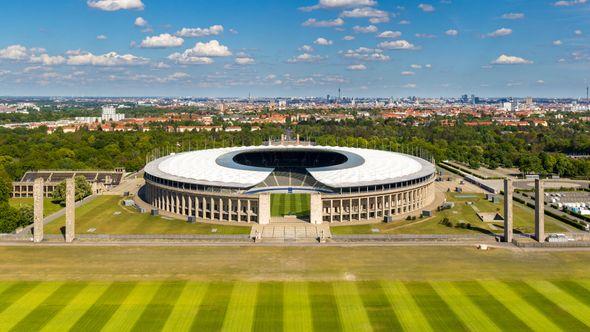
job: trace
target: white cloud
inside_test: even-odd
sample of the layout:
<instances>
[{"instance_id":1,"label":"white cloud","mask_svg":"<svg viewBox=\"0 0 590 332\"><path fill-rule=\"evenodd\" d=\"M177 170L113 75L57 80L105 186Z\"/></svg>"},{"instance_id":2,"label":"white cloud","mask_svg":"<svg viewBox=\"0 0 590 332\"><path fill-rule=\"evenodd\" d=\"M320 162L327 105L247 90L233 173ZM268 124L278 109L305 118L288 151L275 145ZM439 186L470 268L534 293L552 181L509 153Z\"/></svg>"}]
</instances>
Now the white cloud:
<instances>
[{"instance_id":1,"label":"white cloud","mask_svg":"<svg viewBox=\"0 0 590 332\"><path fill-rule=\"evenodd\" d=\"M454 29L450 29L446 31L445 30L445 34L449 36L457 36L459 35L459 31Z\"/></svg>"},{"instance_id":2,"label":"white cloud","mask_svg":"<svg viewBox=\"0 0 590 332\"><path fill-rule=\"evenodd\" d=\"M311 6L298 8L303 11L310 11L318 9L326 9L349 8L362 7L369 6L373 6L377 4L377 2L373 0L320 0L318 4Z\"/></svg>"},{"instance_id":3,"label":"white cloud","mask_svg":"<svg viewBox=\"0 0 590 332\"><path fill-rule=\"evenodd\" d=\"M219 35L224 32L224 27L221 25L214 25L207 28L183 28L175 34L181 37L190 38L209 36L215 35Z\"/></svg>"},{"instance_id":4,"label":"white cloud","mask_svg":"<svg viewBox=\"0 0 590 332\"><path fill-rule=\"evenodd\" d=\"M537 80L536 83L540 85L546 84L545 83L545 81L543 80Z\"/></svg>"},{"instance_id":5,"label":"white cloud","mask_svg":"<svg viewBox=\"0 0 590 332\"><path fill-rule=\"evenodd\" d=\"M318 38L314 41L314 44L324 46L332 45L333 43L332 41L322 37Z\"/></svg>"},{"instance_id":6,"label":"white cloud","mask_svg":"<svg viewBox=\"0 0 590 332\"><path fill-rule=\"evenodd\" d=\"M497 59L492 62L492 64L501 65L508 65L527 64L532 64L533 62L529 60L520 57L501 54Z\"/></svg>"},{"instance_id":7,"label":"white cloud","mask_svg":"<svg viewBox=\"0 0 590 332\"><path fill-rule=\"evenodd\" d=\"M314 48L308 45L303 45L299 50L305 53L309 53L314 52Z\"/></svg>"},{"instance_id":8,"label":"white cloud","mask_svg":"<svg viewBox=\"0 0 590 332\"><path fill-rule=\"evenodd\" d=\"M430 5L432 4L426 4L422 3L418 5L418 8L422 10L424 12L434 12L435 10L434 6Z\"/></svg>"},{"instance_id":9,"label":"white cloud","mask_svg":"<svg viewBox=\"0 0 590 332\"><path fill-rule=\"evenodd\" d=\"M47 66L61 65L67 60L62 56L51 56L47 54L45 49L41 48L34 48L28 49L21 45L12 45L0 50L0 59L12 60L17 61L26 61L31 63L40 64Z\"/></svg>"},{"instance_id":10,"label":"white cloud","mask_svg":"<svg viewBox=\"0 0 590 332\"><path fill-rule=\"evenodd\" d=\"M138 27L146 27L148 25L148 21L146 20L142 17L137 17L134 22L134 25Z\"/></svg>"},{"instance_id":11,"label":"white cloud","mask_svg":"<svg viewBox=\"0 0 590 332\"><path fill-rule=\"evenodd\" d=\"M214 62L212 58L206 57L191 56L185 53L176 53L172 54L167 58L169 59L177 62L178 63L187 65L198 64L202 64L206 65L213 64Z\"/></svg>"},{"instance_id":12,"label":"white cloud","mask_svg":"<svg viewBox=\"0 0 590 332\"><path fill-rule=\"evenodd\" d=\"M504 19L515 20L523 19L525 16L525 14L523 13L507 13L500 16Z\"/></svg>"},{"instance_id":13,"label":"white cloud","mask_svg":"<svg viewBox=\"0 0 590 332\"><path fill-rule=\"evenodd\" d=\"M402 33L399 31L392 31L388 30L383 32L378 35L379 38L397 38L401 37Z\"/></svg>"},{"instance_id":14,"label":"white cloud","mask_svg":"<svg viewBox=\"0 0 590 332\"><path fill-rule=\"evenodd\" d=\"M213 63L212 57L226 57L232 55L231 51L226 46L222 45L216 40L211 40L210 42L204 43L198 42L193 48L185 50L183 53L177 53L171 54L168 58L179 63L186 64L209 64Z\"/></svg>"},{"instance_id":15,"label":"white cloud","mask_svg":"<svg viewBox=\"0 0 590 332\"><path fill-rule=\"evenodd\" d=\"M313 55L308 53L304 53L299 55L288 60L287 62L292 63L312 63L320 61L324 59L322 56L318 55Z\"/></svg>"},{"instance_id":16,"label":"white cloud","mask_svg":"<svg viewBox=\"0 0 590 332\"><path fill-rule=\"evenodd\" d=\"M410 84L403 85L402 88L411 89L413 89L417 87L417 85L413 83L408 83Z\"/></svg>"},{"instance_id":17,"label":"white cloud","mask_svg":"<svg viewBox=\"0 0 590 332\"><path fill-rule=\"evenodd\" d=\"M106 40L109 38L105 35L99 35L95 38L98 40Z\"/></svg>"},{"instance_id":18,"label":"white cloud","mask_svg":"<svg viewBox=\"0 0 590 332\"><path fill-rule=\"evenodd\" d=\"M502 37L506 36L511 35L513 31L511 29L507 28L501 28L487 34L487 37L495 38L498 37Z\"/></svg>"},{"instance_id":19,"label":"white cloud","mask_svg":"<svg viewBox=\"0 0 590 332\"><path fill-rule=\"evenodd\" d=\"M369 19L369 22L372 24L377 24L386 23L390 21L390 18L388 17L373 17Z\"/></svg>"},{"instance_id":20,"label":"white cloud","mask_svg":"<svg viewBox=\"0 0 590 332\"><path fill-rule=\"evenodd\" d=\"M141 0L88 0L87 4L89 7L101 10L107 11L130 10L143 10L145 6L144 5Z\"/></svg>"},{"instance_id":21,"label":"white cloud","mask_svg":"<svg viewBox=\"0 0 590 332\"><path fill-rule=\"evenodd\" d=\"M46 54L41 54L39 55L31 55L30 59L28 60L32 63L39 63L47 66L60 65L66 62L66 59L62 56L50 56Z\"/></svg>"},{"instance_id":22,"label":"white cloud","mask_svg":"<svg viewBox=\"0 0 590 332\"><path fill-rule=\"evenodd\" d=\"M363 64L354 64L356 65L351 65L347 67L348 70L355 71L363 71L367 69L367 67Z\"/></svg>"},{"instance_id":23,"label":"white cloud","mask_svg":"<svg viewBox=\"0 0 590 332\"><path fill-rule=\"evenodd\" d=\"M587 0L572 0L568 1L562 0L564 1L558 1L554 3L554 6L560 7L573 6L577 5L586 4L587 2Z\"/></svg>"},{"instance_id":24,"label":"white cloud","mask_svg":"<svg viewBox=\"0 0 590 332\"><path fill-rule=\"evenodd\" d=\"M301 24L306 27L336 27L344 25L344 20L340 18L339 18L332 20L319 20L319 21L313 18L311 18Z\"/></svg>"},{"instance_id":25,"label":"white cloud","mask_svg":"<svg viewBox=\"0 0 590 332\"><path fill-rule=\"evenodd\" d=\"M152 65L154 66L151 67L158 69L167 69L171 67L171 66L163 62L159 62Z\"/></svg>"},{"instance_id":26,"label":"white cloud","mask_svg":"<svg viewBox=\"0 0 590 332\"><path fill-rule=\"evenodd\" d=\"M412 23L408 20L402 20L397 23L400 25L408 25Z\"/></svg>"},{"instance_id":27,"label":"white cloud","mask_svg":"<svg viewBox=\"0 0 590 332\"><path fill-rule=\"evenodd\" d=\"M355 39L355 37L350 35L346 35L348 36L344 36L342 39L346 41L351 41Z\"/></svg>"},{"instance_id":28,"label":"white cloud","mask_svg":"<svg viewBox=\"0 0 590 332\"><path fill-rule=\"evenodd\" d=\"M380 43L379 46L380 48L398 50L413 50L417 49L417 47L411 43L405 40L398 40L396 41L389 41Z\"/></svg>"},{"instance_id":29,"label":"white cloud","mask_svg":"<svg viewBox=\"0 0 590 332\"><path fill-rule=\"evenodd\" d=\"M558 46L562 45L564 43L560 40L556 40L552 42L553 45Z\"/></svg>"},{"instance_id":30,"label":"white cloud","mask_svg":"<svg viewBox=\"0 0 590 332\"><path fill-rule=\"evenodd\" d=\"M72 55L67 59L67 64L72 65L81 65L102 66L106 67L117 66L129 66L146 64L148 61L147 59L135 56L130 54L120 55L115 52L111 52L106 54L100 55L95 55L91 53L81 53L76 55Z\"/></svg>"},{"instance_id":31,"label":"white cloud","mask_svg":"<svg viewBox=\"0 0 590 332\"><path fill-rule=\"evenodd\" d=\"M369 7L365 7L361 8L357 8L350 10L343 11L340 16L350 18L374 18L385 19L389 20L389 13L385 11Z\"/></svg>"},{"instance_id":32,"label":"white cloud","mask_svg":"<svg viewBox=\"0 0 590 332\"><path fill-rule=\"evenodd\" d=\"M574 33L576 36L580 36L584 33L580 30L575 30Z\"/></svg>"},{"instance_id":33,"label":"white cloud","mask_svg":"<svg viewBox=\"0 0 590 332\"><path fill-rule=\"evenodd\" d=\"M255 61L253 58L245 56L241 56L243 57L238 57L235 59L235 63L239 65L250 65L255 63Z\"/></svg>"},{"instance_id":34,"label":"white cloud","mask_svg":"<svg viewBox=\"0 0 590 332\"><path fill-rule=\"evenodd\" d=\"M27 50L27 48L21 45L12 45L0 50L0 59L17 60L24 60L28 58L29 56Z\"/></svg>"},{"instance_id":35,"label":"white cloud","mask_svg":"<svg viewBox=\"0 0 590 332\"><path fill-rule=\"evenodd\" d=\"M164 33L158 36L147 37L141 42L140 47L147 48L161 48L180 47L184 43L184 39L172 35L167 33Z\"/></svg>"},{"instance_id":36,"label":"white cloud","mask_svg":"<svg viewBox=\"0 0 590 332\"><path fill-rule=\"evenodd\" d=\"M212 40L206 43L200 42L196 43L195 47L191 49L187 50L193 55L197 56L216 57L224 57L231 56L232 54L227 46L222 45L216 40Z\"/></svg>"},{"instance_id":37,"label":"white cloud","mask_svg":"<svg viewBox=\"0 0 590 332\"><path fill-rule=\"evenodd\" d=\"M161 34L157 36L146 37L141 43L139 47L146 48L166 48L179 47L183 45L185 39L178 37L174 36L166 33L167 34Z\"/></svg>"},{"instance_id":38,"label":"white cloud","mask_svg":"<svg viewBox=\"0 0 590 332\"><path fill-rule=\"evenodd\" d=\"M345 52L341 52L342 56L353 59L364 61L389 61L390 57L384 54L381 49L375 49L363 47L353 50L348 50Z\"/></svg>"},{"instance_id":39,"label":"white cloud","mask_svg":"<svg viewBox=\"0 0 590 332\"><path fill-rule=\"evenodd\" d=\"M414 76L415 74L414 72L410 71L405 71L401 72L401 75L404 76Z\"/></svg>"},{"instance_id":40,"label":"white cloud","mask_svg":"<svg viewBox=\"0 0 590 332\"><path fill-rule=\"evenodd\" d=\"M422 69L422 65L418 64L413 64L409 66L412 68L415 69Z\"/></svg>"},{"instance_id":41,"label":"white cloud","mask_svg":"<svg viewBox=\"0 0 590 332\"><path fill-rule=\"evenodd\" d=\"M375 33L379 30L378 29L375 25L370 25L368 26L354 26L353 29L355 32L360 33Z\"/></svg>"}]
</instances>

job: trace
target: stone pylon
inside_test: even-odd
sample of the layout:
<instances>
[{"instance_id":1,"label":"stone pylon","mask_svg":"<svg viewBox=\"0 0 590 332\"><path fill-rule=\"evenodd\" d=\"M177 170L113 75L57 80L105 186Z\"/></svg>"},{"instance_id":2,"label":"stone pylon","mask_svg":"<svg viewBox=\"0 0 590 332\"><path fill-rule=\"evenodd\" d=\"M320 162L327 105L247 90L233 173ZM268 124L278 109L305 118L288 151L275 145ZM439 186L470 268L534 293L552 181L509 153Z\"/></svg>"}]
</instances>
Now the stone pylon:
<instances>
[{"instance_id":1,"label":"stone pylon","mask_svg":"<svg viewBox=\"0 0 590 332\"><path fill-rule=\"evenodd\" d=\"M506 178L504 181L504 242L512 243L513 238L513 183L511 179Z\"/></svg>"},{"instance_id":2,"label":"stone pylon","mask_svg":"<svg viewBox=\"0 0 590 332\"><path fill-rule=\"evenodd\" d=\"M68 178L70 179L66 179L66 218L65 241L70 244L75 238L75 182L73 178Z\"/></svg>"},{"instance_id":3,"label":"stone pylon","mask_svg":"<svg viewBox=\"0 0 590 332\"><path fill-rule=\"evenodd\" d=\"M33 189L34 211L34 236L33 238L35 243L39 243L43 241L44 235L44 223L43 225L44 218L43 214L44 192L44 180L41 178L39 178L34 181Z\"/></svg>"},{"instance_id":4,"label":"stone pylon","mask_svg":"<svg viewBox=\"0 0 590 332\"><path fill-rule=\"evenodd\" d=\"M544 185L542 180L536 178L535 183L535 239L539 242L545 242L544 216L544 212L545 208L544 201Z\"/></svg>"},{"instance_id":5,"label":"stone pylon","mask_svg":"<svg viewBox=\"0 0 590 332\"><path fill-rule=\"evenodd\" d=\"M265 225L270 223L271 215L271 195L267 193L264 193L259 195L258 212L258 223L262 225Z\"/></svg>"},{"instance_id":6,"label":"stone pylon","mask_svg":"<svg viewBox=\"0 0 590 332\"><path fill-rule=\"evenodd\" d=\"M313 193L315 194L311 194L310 203L310 222L311 224L315 224L317 225L322 224L323 221L322 200L321 194L317 193Z\"/></svg>"}]
</instances>

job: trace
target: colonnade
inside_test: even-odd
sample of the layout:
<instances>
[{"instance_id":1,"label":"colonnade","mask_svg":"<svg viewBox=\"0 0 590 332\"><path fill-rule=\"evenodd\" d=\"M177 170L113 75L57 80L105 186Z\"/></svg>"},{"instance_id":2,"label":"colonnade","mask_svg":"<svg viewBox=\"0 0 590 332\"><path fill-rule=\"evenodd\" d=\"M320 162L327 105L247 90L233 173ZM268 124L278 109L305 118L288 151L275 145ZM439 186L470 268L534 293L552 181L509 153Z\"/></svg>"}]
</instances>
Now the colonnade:
<instances>
[{"instance_id":1,"label":"colonnade","mask_svg":"<svg viewBox=\"0 0 590 332\"><path fill-rule=\"evenodd\" d=\"M148 184L146 187L145 198L154 208L174 214L206 220L219 221L250 222L258 222L258 200L257 196L253 196L229 194L218 193L212 194L193 192L181 192L174 190L163 188L153 184Z\"/></svg>"},{"instance_id":2,"label":"colonnade","mask_svg":"<svg viewBox=\"0 0 590 332\"><path fill-rule=\"evenodd\" d=\"M346 195L322 195L323 206L322 211L322 220L325 222L335 222L368 221L378 219L382 219L386 216L400 215L416 211L426 206L432 202L434 198L434 184L431 182L427 184L416 188L405 189L401 191L378 192L361 195L356 194Z\"/></svg>"}]
</instances>

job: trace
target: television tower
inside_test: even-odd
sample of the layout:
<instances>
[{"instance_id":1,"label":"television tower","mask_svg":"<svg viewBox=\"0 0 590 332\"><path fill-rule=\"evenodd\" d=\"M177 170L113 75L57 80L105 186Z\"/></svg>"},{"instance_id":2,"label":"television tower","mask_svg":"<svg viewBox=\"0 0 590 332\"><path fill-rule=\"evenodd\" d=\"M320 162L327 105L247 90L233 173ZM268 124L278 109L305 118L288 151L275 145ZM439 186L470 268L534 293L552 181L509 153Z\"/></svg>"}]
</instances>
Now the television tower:
<instances>
[{"instance_id":1,"label":"television tower","mask_svg":"<svg viewBox=\"0 0 590 332\"><path fill-rule=\"evenodd\" d=\"M340 101L342 96L341 95L341 88L339 88L338 91L338 100Z\"/></svg>"}]
</instances>

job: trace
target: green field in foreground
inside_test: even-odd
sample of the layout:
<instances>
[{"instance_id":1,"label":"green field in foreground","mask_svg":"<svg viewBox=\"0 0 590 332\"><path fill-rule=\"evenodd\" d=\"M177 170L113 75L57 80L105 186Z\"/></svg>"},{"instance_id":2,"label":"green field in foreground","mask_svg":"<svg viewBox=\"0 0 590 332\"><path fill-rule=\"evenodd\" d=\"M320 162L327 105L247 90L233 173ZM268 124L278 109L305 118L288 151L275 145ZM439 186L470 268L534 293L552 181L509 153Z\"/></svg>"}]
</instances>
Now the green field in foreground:
<instances>
[{"instance_id":1,"label":"green field in foreground","mask_svg":"<svg viewBox=\"0 0 590 332\"><path fill-rule=\"evenodd\" d=\"M295 215L301 217L309 216L310 210L310 194L271 194L271 216L275 217L279 217L287 215Z\"/></svg>"},{"instance_id":2,"label":"green field in foreground","mask_svg":"<svg viewBox=\"0 0 590 332\"><path fill-rule=\"evenodd\" d=\"M61 205L53 203L51 198L44 198L44 216L48 216L56 212L57 212L63 208ZM9 204L14 207L29 206L33 207L33 198L9 198Z\"/></svg>"},{"instance_id":3,"label":"green field in foreground","mask_svg":"<svg viewBox=\"0 0 590 332\"><path fill-rule=\"evenodd\" d=\"M418 219L414 221L398 221L387 224L383 223L377 224L332 227L331 232L335 234L370 234L376 229L379 233L390 234L497 234L503 233L503 222L487 223L481 221L476 212L497 212L503 215L503 199L497 204L487 201L484 194L466 193L446 193L447 201L455 203L455 208L436 213L434 217L426 219ZM514 201L514 228L516 233L534 233L534 210ZM549 233L563 233L573 229L562 222L546 215L545 220L545 230ZM444 218L448 218L454 227L445 226L440 223ZM460 223L472 225L471 229L457 227ZM472 206L466 203L473 202Z\"/></svg>"},{"instance_id":4,"label":"green field in foreground","mask_svg":"<svg viewBox=\"0 0 590 332\"><path fill-rule=\"evenodd\" d=\"M501 250L479 251L472 247L282 247L102 246L0 246L0 331L99 331L215 331L219 330L232 331L397 331L457 331L585 331L590 330L590 252Z\"/></svg>"},{"instance_id":5,"label":"green field in foreground","mask_svg":"<svg viewBox=\"0 0 590 332\"><path fill-rule=\"evenodd\" d=\"M123 206L119 196L99 196L90 202L76 209L76 231L80 234L249 234L251 228L247 226L236 226L209 224L200 223L192 224L179 220L159 216L155 217L146 213L142 214L137 212L134 208ZM65 216L45 225L46 234L61 234L61 229L65 224Z\"/></svg>"},{"instance_id":6,"label":"green field in foreground","mask_svg":"<svg viewBox=\"0 0 590 332\"><path fill-rule=\"evenodd\" d=\"M341 282L191 282L184 281L144 282L0 282L0 330L5 331L100 331L328 331L498 331L502 330L525 331L581 331L590 329L590 282L586 280L532 280L512 281L489 280L481 281L447 282L385 281Z\"/></svg>"}]
</instances>

